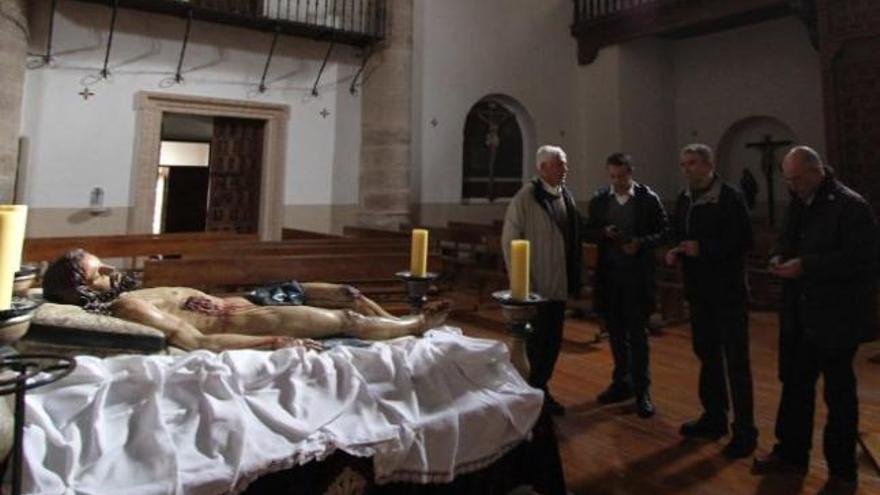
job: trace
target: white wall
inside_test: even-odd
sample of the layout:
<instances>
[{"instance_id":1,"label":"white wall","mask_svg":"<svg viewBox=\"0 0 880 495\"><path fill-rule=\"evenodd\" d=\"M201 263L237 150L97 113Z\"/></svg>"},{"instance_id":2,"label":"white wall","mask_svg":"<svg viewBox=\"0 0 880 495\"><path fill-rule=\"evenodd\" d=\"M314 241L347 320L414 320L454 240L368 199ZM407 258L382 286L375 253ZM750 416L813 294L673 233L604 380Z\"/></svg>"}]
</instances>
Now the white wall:
<instances>
[{"instance_id":1,"label":"white wall","mask_svg":"<svg viewBox=\"0 0 880 495\"><path fill-rule=\"evenodd\" d=\"M297 38L281 36L267 79L269 90L261 94L257 89L271 41L271 34L195 21L183 66L184 84L171 84L179 55L185 22L181 19L120 9L110 57L110 79L102 80L99 75L103 62L111 10L107 7L76 2L59 2L53 41L54 61L49 67L30 68L26 76L22 133L30 139L29 160L25 174L24 199L33 208L77 208L87 205L89 191L96 186L104 187L107 207L130 207L130 175L133 159L135 123L134 95L143 90L254 101L290 105L290 114L284 200L286 204L318 205L357 203L361 98L348 93L348 83L360 65L353 48L338 45L321 79L318 98L309 94L328 44ZM32 55L43 52L45 43L48 2L39 0L30 13ZM78 93L86 86L96 94L85 101ZM318 114L324 107L331 113L326 119Z\"/></svg>"},{"instance_id":2,"label":"white wall","mask_svg":"<svg viewBox=\"0 0 880 495\"><path fill-rule=\"evenodd\" d=\"M537 142L561 145L568 150L575 150L580 140L577 131L577 110L570 100L577 86L576 43L569 33L572 11L571 0L441 0L414 0L414 167L418 170L414 175L415 201L435 205L460 203L461 195L463 129L467 113L474 104L485 96L498 93L510 96L522 104L534 120ZM579 172L575 165L570 178L576 182ZM435 128L429 123L435 117L439 123ZM529 178L535 170L529 168L524 175Z\"/></svg>"},{"instance_id":3,"label":"white wall","mask_svg":"<svg viewBox=\"0 0 880 495\"><path fill-rule=\"evenodd\" d=\"M673 44L675 91L675 126L678 146L698 141L717 148L728 128L745 119L756 116L772 117L786 124L800 141L824 153L825 141L820 56L811 46L804 25L796 18L785 18L702 37L678 41ZM678 158L673 155L672 164ZM728 177L734 181L739 177Z\"/></svg>"}]
</instances>

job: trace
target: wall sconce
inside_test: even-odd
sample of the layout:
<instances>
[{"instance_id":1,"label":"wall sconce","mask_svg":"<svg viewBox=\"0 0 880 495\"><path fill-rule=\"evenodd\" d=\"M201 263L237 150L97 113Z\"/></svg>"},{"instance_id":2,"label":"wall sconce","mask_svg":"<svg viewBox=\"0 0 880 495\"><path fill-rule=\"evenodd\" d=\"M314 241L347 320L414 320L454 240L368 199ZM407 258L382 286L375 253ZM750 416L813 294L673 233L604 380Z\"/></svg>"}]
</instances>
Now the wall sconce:
<instances>
[{"instance_id":1,"label":"wall sconce","mask_svg":"<svg viewBox=\"0 0 880 495\"><path fill-rule=\"evenodd\" d=\"M109 209L104 206L104 190L100 187L95 187L90 191L89 206L88 211L95 216L102 215L108 213Z\"/></svg>"}]
</instances>

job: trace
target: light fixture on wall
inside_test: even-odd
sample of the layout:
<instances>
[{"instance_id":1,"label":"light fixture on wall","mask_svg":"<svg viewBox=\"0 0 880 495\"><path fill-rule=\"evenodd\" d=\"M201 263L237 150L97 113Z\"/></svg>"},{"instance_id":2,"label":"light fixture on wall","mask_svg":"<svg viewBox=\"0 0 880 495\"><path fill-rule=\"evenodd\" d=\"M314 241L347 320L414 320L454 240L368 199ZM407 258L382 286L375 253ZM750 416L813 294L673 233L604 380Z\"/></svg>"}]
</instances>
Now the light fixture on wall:
<instances>
[{"instance_id":1,"label":"light fixture on wall","mask_svg":"<svg viewBox=\"0 0 880 495\"><path fill-rule=\"evenodd\" d=\"M96 186L91 190L89 200L89 206L88 210L93 216L103 215L109 212L108 208L104 206L104 191L102 187Z\"/></svg>"}]
</instances>

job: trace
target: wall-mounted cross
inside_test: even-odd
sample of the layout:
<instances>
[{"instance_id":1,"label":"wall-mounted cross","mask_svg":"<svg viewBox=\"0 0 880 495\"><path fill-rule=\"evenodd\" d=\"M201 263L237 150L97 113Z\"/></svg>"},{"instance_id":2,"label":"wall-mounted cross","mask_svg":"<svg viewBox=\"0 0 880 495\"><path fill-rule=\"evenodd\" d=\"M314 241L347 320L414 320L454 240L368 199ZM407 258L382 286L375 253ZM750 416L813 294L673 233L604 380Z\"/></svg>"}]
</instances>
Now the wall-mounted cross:
<instances>
[{"instance_id":1,"label":"wall-mounted cross","mask_svg":"<svg viewBox=\"0 0 880 495\"><path fill-rule=\"evenodd\" d=\"M429 122L432 127L437 127L439 124L439 122L437 118L435 117L433 117Z\"/></svg>"},{"instance_id":2,"label":"wall-mounted cross","mask_svg":"<svg viewBox=\"0 0 880 495\"><path fill-rule=\"evenodd\" d=\"M78 93L84 100L88 100L89 97L95 95L95 93L90 91L88 87L84 87L83 90Z\"/></svg>"},{"instance_id":3,"label":"wall-mounted cross","mask_svg":"<svg viewBox=\"0 0 880 495\"><path fill-rule=\"evenodd\" d=\"M326 119L330 114L330 112L325 108L323 108L319 113L322 117Z\"/></svg>"}]
</instances>

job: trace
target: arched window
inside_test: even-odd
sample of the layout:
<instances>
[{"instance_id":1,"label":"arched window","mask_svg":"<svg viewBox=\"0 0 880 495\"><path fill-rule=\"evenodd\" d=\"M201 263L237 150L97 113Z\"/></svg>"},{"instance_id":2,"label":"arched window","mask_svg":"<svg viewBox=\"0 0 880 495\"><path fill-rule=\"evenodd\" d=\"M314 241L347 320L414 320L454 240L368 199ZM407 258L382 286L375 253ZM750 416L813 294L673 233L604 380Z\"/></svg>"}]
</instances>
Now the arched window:
<instances>
[{"instance_id":1,"label":"arched window","mask_svg":"<svg viewBox=\"0 0 880 495\"><path fill-rule=\"evenodd\" d=\"M498 99L488 96L472 107L467 116L464 129L462 198L466 200L471 199L486 199L491 202L498 198L512 197L521 186L523 174L523 134L519 120L513 110Z\"/></svg>"}]
</instances>

